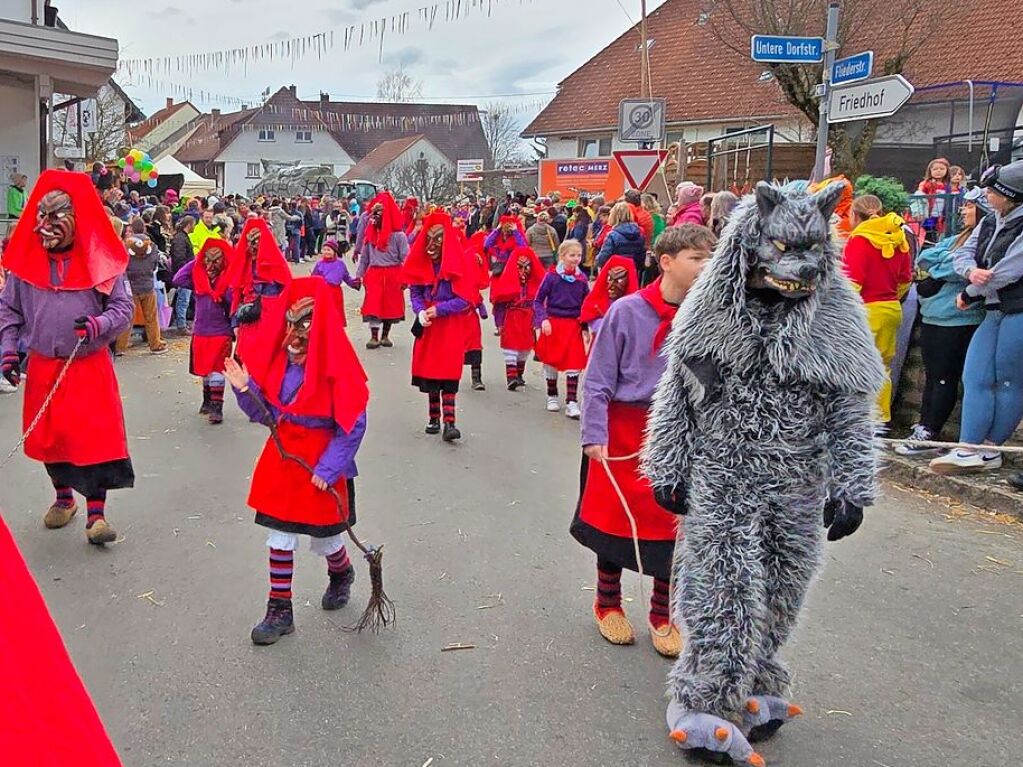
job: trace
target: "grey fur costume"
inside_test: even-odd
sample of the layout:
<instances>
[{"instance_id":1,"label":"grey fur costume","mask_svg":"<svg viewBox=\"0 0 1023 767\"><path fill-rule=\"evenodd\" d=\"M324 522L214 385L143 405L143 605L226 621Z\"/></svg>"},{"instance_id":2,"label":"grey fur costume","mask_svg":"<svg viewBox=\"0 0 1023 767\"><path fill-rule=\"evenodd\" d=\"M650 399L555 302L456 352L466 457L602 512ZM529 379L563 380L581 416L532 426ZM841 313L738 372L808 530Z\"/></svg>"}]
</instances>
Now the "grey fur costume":
<instances>
[{"instance_id":1,"label":"grey fur costume","mask_svg":"<svg viewBox=\"0 0 1023 767\"><path fill-rule=\"evenodd\" d=\"M685 648L669 675L669 690L675 711L707 713L741 723L750 696L787 696L790 674L776 654L791 633L821 556L822 511L828 498L862 507L873 504L877 486L870 409L885 376L859 297L842 273L828 223L842 188L835 184L813 196L763 184L737 207L711 259L679 311L665 347L669 362L654 399L641 466L656 490L681 489L688 507L675 553L675 615L684 628ZM759 273L787 281L811 262L817 273L806 296L793 298L749 288Z\"/></svg>"}]
</instances>

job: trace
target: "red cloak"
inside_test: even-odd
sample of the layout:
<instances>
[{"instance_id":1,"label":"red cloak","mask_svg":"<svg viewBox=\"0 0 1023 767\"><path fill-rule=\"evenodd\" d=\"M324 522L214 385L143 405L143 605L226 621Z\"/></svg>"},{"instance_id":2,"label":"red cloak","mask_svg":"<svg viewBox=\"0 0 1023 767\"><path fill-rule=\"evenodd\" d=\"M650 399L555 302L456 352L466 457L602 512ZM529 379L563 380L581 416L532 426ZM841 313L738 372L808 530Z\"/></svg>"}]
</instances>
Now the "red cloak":
<instances>
[{"instance_id":1,"label":"red cloak","mask_svg":"<svg viewBox=\"0 0 1023 767\"><path fill-rule=\"evenodd\" d=\"M255 294L254 289L255 279L247 251L247 235L253 229L259 229L261 233L257 254L255 273L260 282L276 282L286 287L292 281L292 274L287 262L276 241L267 221L261 218L256 218L245 221L234 255L230 260L228 285L232 290L232 315L241 304L252 300Z\"/></svg>"},{"instance_id":2,"label":"red cloak","mask_svg":"<svg viewBox=\"0 0 1023 767\"><path fill-rule=\"evenodd\" d=\"M626 289L624 295L634 293L638 288L638 278L634 260L624 256L614 255L608 260L600 271L592 288L583 303L580 314L580 321L588 323L605 316L612 302L608 290L608 274L613 267L624 267L628 273Z\"/></svg>"},{"instance_id":3,"label":"red cloak","mask_svg":"<svg viewBox=\"0 0 1023 767\"><path fill-rule=\"evenodd\" d=\"M480 303L479 274L474 255L465 247L464 240L454 229L451 216L438 210L424 218L422 233L414 242L402 268L401 281L407 285L435 285L442 280L450 281L454 294L469 302L474 307ZM439 270L434 270L434 263L426 251L429 231L438 224L444 226L444 238Z\"/></svg>"},{"instance_id":4,"label":"red cloak","mask_svg":"<svg viewBox=\"0 0 1023 767\"><path fill-rule=\"evenodd\" d=\"M206 240L196 255L192 273L193 284L195 293L200 296L207 296L217 303L221 302L230 286L232 266L236 254L234 249L229 242L216 237L211 237ZM210 281L204 258L206 251L214 247L219 247L224 255L224 267L212 285Z\"/></svg>"},{"instance_id":5,"label":"red cloak","mask_svg":"<svg viewBox=\"0 0 1023 767\"><path fill-rule=\"evenodd\" d=\"M58 170L46 170L39 176L3 256L4 267L26 282L38 288L62 291L93 289L109 295L115 280L124 275L128 262L128 252L115 231L88 174ZM60 189L70 196L74 207L76 226L74 242L70 250L55 255L45 250L34 230L38 205L44 194ZM51 261L57 255L62 263L63 278L59 285L51 282Z\"/></svg>"},{"instance_id":6,"label":"red cloak","mask_svg":"<svg viewBox=\"0 0 1023 767\"><path fill-rule=\"evenodd\" d=\"M511 252L507 267L500 276L494 278L490 293L490 298L492 305L503 303L516 302L524 299L530 301L534 299L546 273L543 266L533 248L520 246ZM527 280L524 297L518 275L517 262L522 255L530 259L531 267L530 274Z\"/></svg>"},{"instance_id":7,"label":"red cloak","mask_svg":"<svg viewBox=\"0 0 1023 767\"><path fill-rule=\"evenodd\" d=\"M391 235L397 231L404 231L402 214L390 192L383 191L370 201L367 209L371 212L377 203L383 204L383 211L379 228L373 221L372 214L367 220L365 241L373 244L376 249L382 251L386 251Z\"/></svg>"},{"instance_id":8,"label":"red cloak","mask_svg":"<svg viewBox=\"0 0 1023 767\"><path fill-rule=\"evenodd\" d=\"M121 762L106 732L86 689L77 673L41 593L4 521L0 517L0 558L4 562L5 590L10 595L17 595L18 628L0 632L0 668L4 668L4 693L0 701L0 751L6 764L39 767L121 767Z\"/></svg>"},{"instance_id":9,"label":"red cloak","mask_svg":"<svg viewBox=\"0 0 1023 767\"><path fill-rule=\"evenodd\" d=\"M414 229L416 213L419 207L419 202L417 198L413 196L409 196L404 200L401 211L402 213L402 228L406 233L410 233Z\"/></svg>"}]
</instances>

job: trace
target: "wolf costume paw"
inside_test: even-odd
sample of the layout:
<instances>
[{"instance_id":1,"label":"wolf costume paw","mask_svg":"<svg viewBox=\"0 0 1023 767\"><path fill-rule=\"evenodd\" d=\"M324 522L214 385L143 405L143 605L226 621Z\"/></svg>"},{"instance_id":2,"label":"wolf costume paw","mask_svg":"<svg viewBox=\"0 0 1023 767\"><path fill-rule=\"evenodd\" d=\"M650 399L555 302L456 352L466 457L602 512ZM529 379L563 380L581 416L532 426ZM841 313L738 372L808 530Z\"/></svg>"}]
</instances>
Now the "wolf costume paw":
<instances>
[{"instance_id":1,"label":"wolf costume paw","mask_svg":"<svg viewBox=\"0 0 1023 767\"><path fill-rule=\"evenodd\" d=\"M718 764L750 765L754 767L765 767L764 758L756 753L743 733L735 724L711 714L686 710L675 700L669 703L666 717L671 739L692 757Z\"/></svg>"},{"instance_id":2,"label":"wolf costume paw","mask_svg":"<svg viewBox=\"0 0 1023 767\"><path fill-rule=\"evenodd\" d=\"M749 743L759 742L767 739L774 735L783 724L803 714L802 708L779 697L764 695L759 695L748 698L743 714L743 729Z\"/></svg>"}]
</instances>

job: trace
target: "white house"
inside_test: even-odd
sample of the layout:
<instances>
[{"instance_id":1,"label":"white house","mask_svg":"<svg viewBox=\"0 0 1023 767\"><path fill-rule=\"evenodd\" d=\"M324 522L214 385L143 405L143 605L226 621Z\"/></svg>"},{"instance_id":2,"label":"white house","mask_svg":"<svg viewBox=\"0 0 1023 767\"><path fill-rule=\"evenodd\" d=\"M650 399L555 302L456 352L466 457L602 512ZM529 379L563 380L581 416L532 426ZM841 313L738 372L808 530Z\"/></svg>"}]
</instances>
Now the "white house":
<instances>
[{"instance_id":1,"label":"white house","mask_svg":"<svg viewBox=\"0 0 1023 767\"><path fill-rule=\"evenodd\" d=\"M202 114L190 101L175 102L173 98L167 98L165 107L131 128L129 132L127 145L148 153L156 160L171 155L182 146L196 128Z\"/></svg>"},{"instance_id":2,"label":"white house","mask_svg":"<svg viewBox=\"0 0 1023 767\"><path fill-rule=\"evenodd\" d=\"M341 180L367 180L390 187L400 194L412 194L415 190L402 188L403 178L418 167L422 167L424 172L442 168L450 172L456 165L423 135L415 135L410 137L383 142L345 173Z\"/></svg>"}]
</instances>

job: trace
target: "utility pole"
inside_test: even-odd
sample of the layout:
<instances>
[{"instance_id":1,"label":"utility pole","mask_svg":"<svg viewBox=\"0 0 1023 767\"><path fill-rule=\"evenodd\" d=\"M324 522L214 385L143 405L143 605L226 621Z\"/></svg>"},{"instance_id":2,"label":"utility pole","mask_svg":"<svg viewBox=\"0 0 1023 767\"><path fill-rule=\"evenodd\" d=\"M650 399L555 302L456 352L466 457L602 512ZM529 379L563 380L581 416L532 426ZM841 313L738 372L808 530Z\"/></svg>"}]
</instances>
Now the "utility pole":
<instances>
[{"instance_id":1,"label":"utility pole","mask_svg":"<svg viewBox=\"0 0 1023 767\"><path fill-rule=\"evenodd\" d=\"M839 44L837 39L839 23L840 5L836 0L831 0L827 11L826 32L824 46L824 65L821 84L818 88L818 94L820 98L816 153L813 177L813 181L818 182L824 179L824 171L828 141L828 116L831 85L831 75Z\"/></svg>"},{"instance_id":2,"label":"utility pole","mask_svg":"<svg viewBox=\"0 0 1023 767\"><path fill-rule=\"evenodd\" d=\"M651 85L649 81L649 57L647 27L647 4L646 0L641 0L641 17L640 26L641 44L640 48L641 56L641 98L651 98Z\"/></svg>"}]
</instances>

